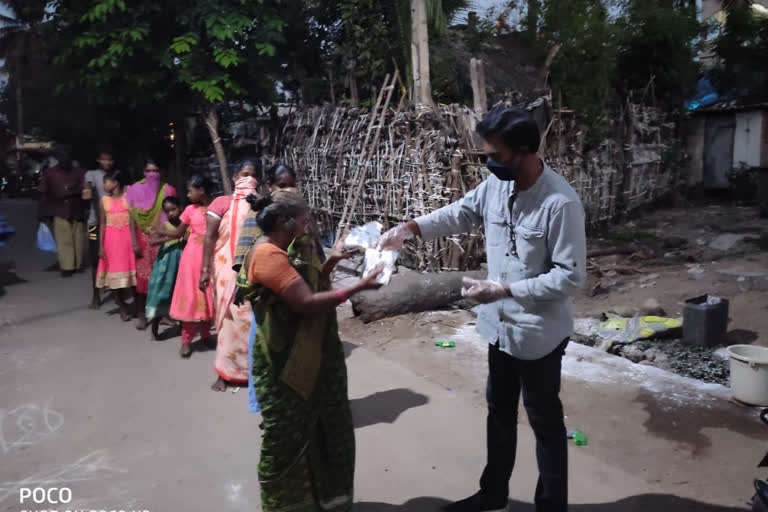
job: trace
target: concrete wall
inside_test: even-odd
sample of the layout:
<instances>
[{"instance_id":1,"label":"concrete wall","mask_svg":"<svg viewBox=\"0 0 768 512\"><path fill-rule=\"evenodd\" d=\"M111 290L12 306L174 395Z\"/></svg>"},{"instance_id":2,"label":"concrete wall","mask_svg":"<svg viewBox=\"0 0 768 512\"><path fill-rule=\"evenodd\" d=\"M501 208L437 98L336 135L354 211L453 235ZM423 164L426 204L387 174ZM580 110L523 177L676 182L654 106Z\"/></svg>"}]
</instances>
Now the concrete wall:
<instances>
[{"instance_id":1,"label":"concrete wall","mask_svg":"<svg viewBox=\"0 0 768 512\"><path fill-rule=\"evenodd\" d=\"M751 167L760 167L765 165L766 143L766 137L765 130L767 113L763 111L748 111L736 113L736 126L734 136L733 165L734 169L745 165Z\"/></svg>"}]
</instances>

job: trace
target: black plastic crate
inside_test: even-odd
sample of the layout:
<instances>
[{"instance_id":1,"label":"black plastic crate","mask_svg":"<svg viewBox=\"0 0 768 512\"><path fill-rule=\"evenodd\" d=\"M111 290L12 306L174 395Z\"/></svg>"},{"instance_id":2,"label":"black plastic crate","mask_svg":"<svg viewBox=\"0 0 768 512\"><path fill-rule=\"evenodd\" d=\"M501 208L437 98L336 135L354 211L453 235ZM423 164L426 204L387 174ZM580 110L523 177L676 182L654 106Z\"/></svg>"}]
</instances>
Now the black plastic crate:
<instances>
[{"instance_id":1,"label":"black plastic crate","mask_svg":"<svg viewBox=\"0 0 768 512\"><path fill-rule=\"evenodd\" d=\"M720 298L718 303L709 303L710 295L706 294L701 296L686 300L683 312L683 343L691 345L700 345L711 346L719 344L726 340L729 309L729 300Z\"/></svg>"}]
</instances>

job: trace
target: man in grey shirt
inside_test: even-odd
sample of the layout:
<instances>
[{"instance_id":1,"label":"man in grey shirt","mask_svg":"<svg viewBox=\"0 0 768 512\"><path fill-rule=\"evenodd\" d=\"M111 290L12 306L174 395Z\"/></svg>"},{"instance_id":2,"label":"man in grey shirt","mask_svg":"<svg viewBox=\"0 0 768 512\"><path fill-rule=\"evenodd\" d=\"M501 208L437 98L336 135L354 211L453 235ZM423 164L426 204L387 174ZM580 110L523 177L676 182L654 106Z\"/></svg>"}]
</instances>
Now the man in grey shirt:
<instances>
[{"instance_id":1,"label":"man in grey shirt","mask_svg":"<svg viewBox=\"0 0 768 512\"><path fill-rule=\"evenodd\" d=\"M84 178L84 198L90 201L87 223L89 251L89 257L92 268L93 291L91 309L98 309L100 305L100 292L95 286L96 271L98 266L100 244L99 233L101 198L105 196L104 187L104 178L106 174L112 171L114 164L113 156L110 150L101 150L98 155L97 162L100 168L87 171Z\"/></svg>"},{"instance_id":2,"label":"man in grey shirt","mask_svg":"<svg viewBox=\"0 0 768 512\"><path fill-rule=\"evenodd\" d=\"M573 328L572 297L584 284L586 277L586 243L583 207L578 196L567 181L542 162L536 153L541 142L538 127L526 110L502 108L489 112L476 129L483 140L490 176L462 199L432 213L393 228L382 236L380 248L400 249L406 240L416 235L428 239L470 232L481 224L485 228L488 280L465 279L462 294L479 302L478 331L489 340L489 374L487 386L487 463L480 481L480 492L445 508L451 512L479 512L505 509L508 501L509 483L515 460L517 440L517 415L520 393L535 436L539 476L535 496L536 512L565 512L567 507L567 443L562 404L560 400L561 360Z\"/></svg>"}]
</instances>

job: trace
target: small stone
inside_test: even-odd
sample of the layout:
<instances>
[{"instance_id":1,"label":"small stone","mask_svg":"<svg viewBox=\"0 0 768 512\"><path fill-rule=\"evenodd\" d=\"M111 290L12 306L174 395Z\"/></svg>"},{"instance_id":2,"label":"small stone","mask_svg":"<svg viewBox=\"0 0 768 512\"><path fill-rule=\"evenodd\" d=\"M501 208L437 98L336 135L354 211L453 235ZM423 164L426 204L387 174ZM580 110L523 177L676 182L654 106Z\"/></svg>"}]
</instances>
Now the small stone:
<instances>
[{"instance_id":1,"label":"small stone","mask_svg":"<svg viewBox=\"0 0 768 512\"><path fill-rule=\"evenodd\" d=\"M615 306L608 312L625 318L629 318L633 317L635 313L634 308L624 305L618 305L620 306Z\"/></svg>"},{"instance_id":2,"label":"small stone","mask_svg":"<svg viewBox=\"0 0 768 512\"><path fill-rule=\"evenodd\" d=\"M713 352L713 357L718 360L724 361L728 361L730 358L727 348L724 347L720 347L722 348L719 348Z\"/></svg>"},{"instance_id":3,"label":"small stone","mask_svg":"<svg viewBox=\"0 0 768 512\"><path fill-rule=\"evenodd\" d=\"M626 352L626 357L630 360L635 363L639 363L641 361L645 360L645 351L637 348L631 348Z\"/></svg>"},{"instance_id":4,"label":"small stone","mask_svg":"<svg viewBox=\"0 0 768 512\"><path fill-rule=\"evenodd\" d=\"M642 276L638 280L638 282L643 283L647 283L653 281L654 281L660 278L660 275L657 273L653 273Z\"/></svg>"},{"instance_id":5,"label":"small stone","mask_svg":"<svg viewBox=\"0 0 768 512\"><path fill-rule=\"evenodd\" d=\"M693 265L687 272L690 279L699 280L704 278L705 270L702 266L698 265Z\"/></svg>"},{"instance_id":6,"label":"small stone","mask_svg":"<svg viewBox=\"0 0 768 512\"><path fill-rule=\"evenodd\" d=\"M640 316L659 316L663 317L666 316L666 312L655 298L650 298L644 302L639 311Z\"/></svg>"},{"instance_id":7,"label":"small stone","mask_svg":"<svg viewBox=\"0 0 768 512\"><path fill-rule=\"evenodd\" d=\"M645 360L651 362L652 362L656 359L657 351L658 350L653 349L649 349L645 351Z\"/></svg>"}]
</instances>

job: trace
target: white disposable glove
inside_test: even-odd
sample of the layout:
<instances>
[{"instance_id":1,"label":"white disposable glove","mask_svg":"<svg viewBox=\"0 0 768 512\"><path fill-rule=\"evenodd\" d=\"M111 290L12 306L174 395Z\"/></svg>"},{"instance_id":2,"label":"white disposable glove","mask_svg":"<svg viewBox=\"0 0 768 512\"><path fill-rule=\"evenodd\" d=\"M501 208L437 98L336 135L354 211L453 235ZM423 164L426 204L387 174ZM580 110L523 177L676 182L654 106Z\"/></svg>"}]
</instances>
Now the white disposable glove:
<instances>
[{"instance_id":1,"label":"white disposable glove","mask_svg":"<svg viewBox=\"0 0 768 512\"><path fill-rule=\"evenodd\" d=\"M394 250L398 251L402 249L406 240L414 238L414 233L406 226L408 225L404 223L396 226L381 235L377 243L377 249L381 251L388 250Z\"/></svg>"},{"instance_id":2,"label":"white disposable glove","mask_svg":"<svg viewBox=\"0 0 768 512\"><path fill-rule=\"evenodd\" d=\"M484 304L492 303L507 297L507 289L500 283L490 280L478 280L465 277L461 280L463 286L461 291L462 297L474 300L477 302Z\"/></svg>"}]
</instances>

